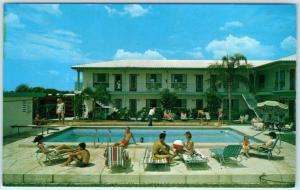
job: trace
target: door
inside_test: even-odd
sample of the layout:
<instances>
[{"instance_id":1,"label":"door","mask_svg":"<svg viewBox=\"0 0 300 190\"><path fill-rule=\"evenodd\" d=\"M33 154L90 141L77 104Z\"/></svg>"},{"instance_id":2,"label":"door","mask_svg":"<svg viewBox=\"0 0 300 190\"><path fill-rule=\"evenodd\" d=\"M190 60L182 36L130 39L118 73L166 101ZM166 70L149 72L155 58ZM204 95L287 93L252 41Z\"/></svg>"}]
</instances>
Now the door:
<instances>
[{"instance_id":1,"label":"door","mask_svg":"<svg viewBox=\"0 0 300 190\"><path fill-rule=\"evenodd\" d=\"M122 75L120 74L116 74L115 77L115 91L122 91Z\"/></svg>"},{"instance_id":2,"label":"door","mask_svg":"<svg viewBox=\"0 0 300 190\"><path fill-rule=\"evenodd\" d=\"M203 92L203 75L196 75L196 92Z\"/></svg>"},{"instance_id":3,"label":"door","mask_svg":"<svg viewBox=\"0 0 300 190\"><path fill-rule=\"evenodd\" d=\"M130 79L129 84L130 82L129 89L131 91L137 91L137 75L135 74L130 74L129 81Z\"/></svg>"}]
</instances>

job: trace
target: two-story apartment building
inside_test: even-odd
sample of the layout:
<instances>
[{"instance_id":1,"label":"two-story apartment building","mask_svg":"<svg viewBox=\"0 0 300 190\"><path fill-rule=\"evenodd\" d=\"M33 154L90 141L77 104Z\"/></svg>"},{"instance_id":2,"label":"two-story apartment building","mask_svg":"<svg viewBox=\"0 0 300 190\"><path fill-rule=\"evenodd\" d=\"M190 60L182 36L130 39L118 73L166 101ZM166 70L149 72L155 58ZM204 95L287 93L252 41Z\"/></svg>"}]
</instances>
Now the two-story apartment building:
<instances>
[{"instance_id":1,"label":"two-story apartment building","mask_svg":"<svg viewBox=\"0 0 300 190\"><path fill-rule=\"evenodd\" d=\"M73 66L72 68L77 70L78 75L75 90L80 91L87 87L94 87L99 84L104 84L111 95L114 106L118 108L125 107L136 112L144 107L160 107L160 91L166 88L176 92L178 99L178 107L203 109L207 104L205 93L209 88L211 84L211 79L215 76L208 71L208 65L218 62L215 60L119 60L112 61L93 63ZM234 82L233 98L232 104L234 111L242 111L248 108L246 100L252 93L254 98L257 93L261 98L260 92L267 91L273 93L274 89L270 90L268 83L276 84L272 80L282 80L283 74L278 74L278 79L266 76L266 74L275 76L276 71L280 73L280 69L275 71L276 65L279 64L286 70L288 69L282 64L286 61L272 61L268 60L262 61L252 61L248 61L253 67L254 74L247 73L251 82L252 80L253 85L246 85L237 81ZM227 95L225 87L220 87L217 92L222 98L226 103ZM286 86L290 83L288 79L290 72L284 76L286 82L284 87L278 88L280 92L286 90ZM286 62L290 67L295 69L296 58L291 62ZM261 73L265 73L265 86L261 85L263 78ZM91 109L91 103L86 103L87 110ZM245 98L241 94L249 94ZM278 85L282 85L279 81Z\"/></svg>"}]
</instances>

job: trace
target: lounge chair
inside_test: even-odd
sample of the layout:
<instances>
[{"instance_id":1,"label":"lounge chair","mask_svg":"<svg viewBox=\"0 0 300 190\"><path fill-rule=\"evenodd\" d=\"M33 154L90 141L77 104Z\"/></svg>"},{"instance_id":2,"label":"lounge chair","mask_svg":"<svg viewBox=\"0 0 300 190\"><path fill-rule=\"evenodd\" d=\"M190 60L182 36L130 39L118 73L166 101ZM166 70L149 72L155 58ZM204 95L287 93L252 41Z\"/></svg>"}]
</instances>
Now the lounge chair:
<instances>
[{"instance_id":1,"label":"lounge chair","mask_svg":"<svg viewBox=\"0 0 300 190\"><path fill-rule=\"evenodd\" d=\"M153 159L153 152L151 148L147 147L146 147L143 159L143 163L144 169L145 169L147 165L164 165L166 167L168 163L168 160L166 158L162 159Z\"/></svg>"},{"instance_id":2,"label":"lounge chair","mask_svg":"<svg viewBox=\"0 0 300 190\"><path fill-rule=\"evenodd\" d=\"M50 150L49 152L45 153L39 148L35 153L36 157L36 159L41 166L42 164L40 163L45 162L49 164L51 164L53 160L57 160L66 159L68 157L68 153L64 152L64 153L55 152L55 150Z\"/></svg>"},{"instance_id":3,"label":"lounge chair","mask_svg":"<svg viewBox=\"0 0 300 190\"><path fill-rule=\"evenodd\" d=\"M114 146L110 146L106 148L105 152L106 162L105 162L107 167L108 165L108 168L118 167L122 167L124 168L130 165L130 161L129 157L128 152L124 147L117 146L113 147Z\"/></svg>"},{"instance_id":4,"label":"lounge chair","mask_svg":"<svg viewBox=\"0 0 300 190\"><path fill-rule=\"evenodd\" d=\"M185 154L181 154L179 155L185 164L207 164L208 160L208 158L201 153L197 152L196 151L193 155Z\"/></svg>"},{"instance_id":5,"label":"lounge chair","mask_svg":"<svg viewBox=\"0 0 300 190\"><path fill-rule=\"evenodd\" d=\"M223 148L214 148L210 149L211 153L213 153L216 159L219 159L220 163L223 164L227 162L229 158L234 158L238 161L240 161L240 154L242 147L242 145L229 145Z\"/></svg>"},{"instance_id":6,"label":"lounge chair","mask_svg":"<svg viewBox=\"0 0 300 190\"><path fill-rule=\"evenodd\" d=\"M275 148L277 143L279 139L280 138L276 138L275 142L273 143L271 147L265 148L267 147L257 147L257 149L252 149L251 148L250 153L254 153L263 154L268 156L268 159L269 161L271 157L272 159L272 153ZM278 154L280 154L280 149L277 150L279 151Z\"/></svg>"}]
</instances>

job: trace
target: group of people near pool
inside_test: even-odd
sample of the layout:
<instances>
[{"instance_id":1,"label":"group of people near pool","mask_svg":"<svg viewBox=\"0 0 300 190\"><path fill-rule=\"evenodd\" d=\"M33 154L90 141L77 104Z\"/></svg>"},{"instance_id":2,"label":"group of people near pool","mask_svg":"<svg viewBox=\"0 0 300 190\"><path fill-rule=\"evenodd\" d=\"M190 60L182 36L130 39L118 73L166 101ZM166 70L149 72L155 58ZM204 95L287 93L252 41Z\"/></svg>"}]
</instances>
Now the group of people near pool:
<instances>
[{"instance_id":1,"label":"group of people near pool","mask_svg":"<svg viewBox=\"0 0 300 190\"><path fill-rule=\"evenodd\" d=\"M42 153L47 154L55 154L68 153L68 158L63 165L67 166L74 161L76 161L76 165L80 167L85 167L89 165L90 157L90 152L86 148L86 144L83 142L79 144L77 148L72 147L64 144L57 146L48 146L44 144L42 135L38 135L33 142L37 143L37 146ZM183 143L183 147L180 149L173 148L165 142L166 137L167 133L164 131L159 134L159 138L154 142L153 147L153 159L166 159L170 162L179 154L187 154L192 155L197 153L194 148L194 143L192 139L192 135L190 131L186 131L184 135L186 139L186 143ZM249 136L244 136L243 142L243 146L242 155L249 157L249 149L256 149L261 147L265 148L270 147L274 144L277 137L276 132L271 132L268 134L271 138L265 142L261 144L250 144ZM124 135L122 141L116 142L111 146L116 146L127 147L131 139L135 141L133 135L134 134L130 131L130 127L126 127ZM142 142L142 139L139 141Z\"/></svg>"}]
</instances>

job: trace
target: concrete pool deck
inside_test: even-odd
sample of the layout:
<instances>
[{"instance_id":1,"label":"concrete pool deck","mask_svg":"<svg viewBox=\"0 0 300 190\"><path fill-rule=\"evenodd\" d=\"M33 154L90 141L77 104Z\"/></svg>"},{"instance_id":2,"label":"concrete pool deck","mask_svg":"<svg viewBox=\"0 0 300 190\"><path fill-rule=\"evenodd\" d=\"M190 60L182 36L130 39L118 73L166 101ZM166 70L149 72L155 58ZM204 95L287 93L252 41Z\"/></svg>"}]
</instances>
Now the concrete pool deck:
<instances>
[{"instance_id":1,"label":"concrete pool deck","mask_svg":"<svg viewBox=\"0 0 300 190\"><path fill-rule=\"evenodd\" d=\"M130 145L128 149L130 157L132 161L132 167L125 170L117 169L112 171L105 167L103 154L104 152L104 147L97 148L89 147L91 153L90 166L85 168L78 168L73 166L65 167L61 166L62 161L56 162L49 166L42 166L37 163L35 156L35 151L37 150L35 146L23 146L32 140L33 136L4 145L3 151L3 179L4 185L25 185L56 186L67 185L90 186L116 186L120 185L135 186L165 185L172 186L256 186L268 186L289 187L293 186L295 182L296 166L296 146L283 142L281 144L281 152L279 156L274 153L274 159L269 161L266 156L262 157L254 156L248 159L244 158L238 165L234 163L222 165L215 159L210 157L210 152L208 147L198 145L196 149L207 155L209 160L208 167L201 166L195 167L187 167L182 161L178 160L169 167L150 167L145 170L141 162L144 151L143 147L134 145ZM250 126L226 126L251 136L258 133L250 128ZM262 133L256 137L262 141L269 138ZM271 180L266 182L264 179Z\"/></svg>"}]
</instances>

